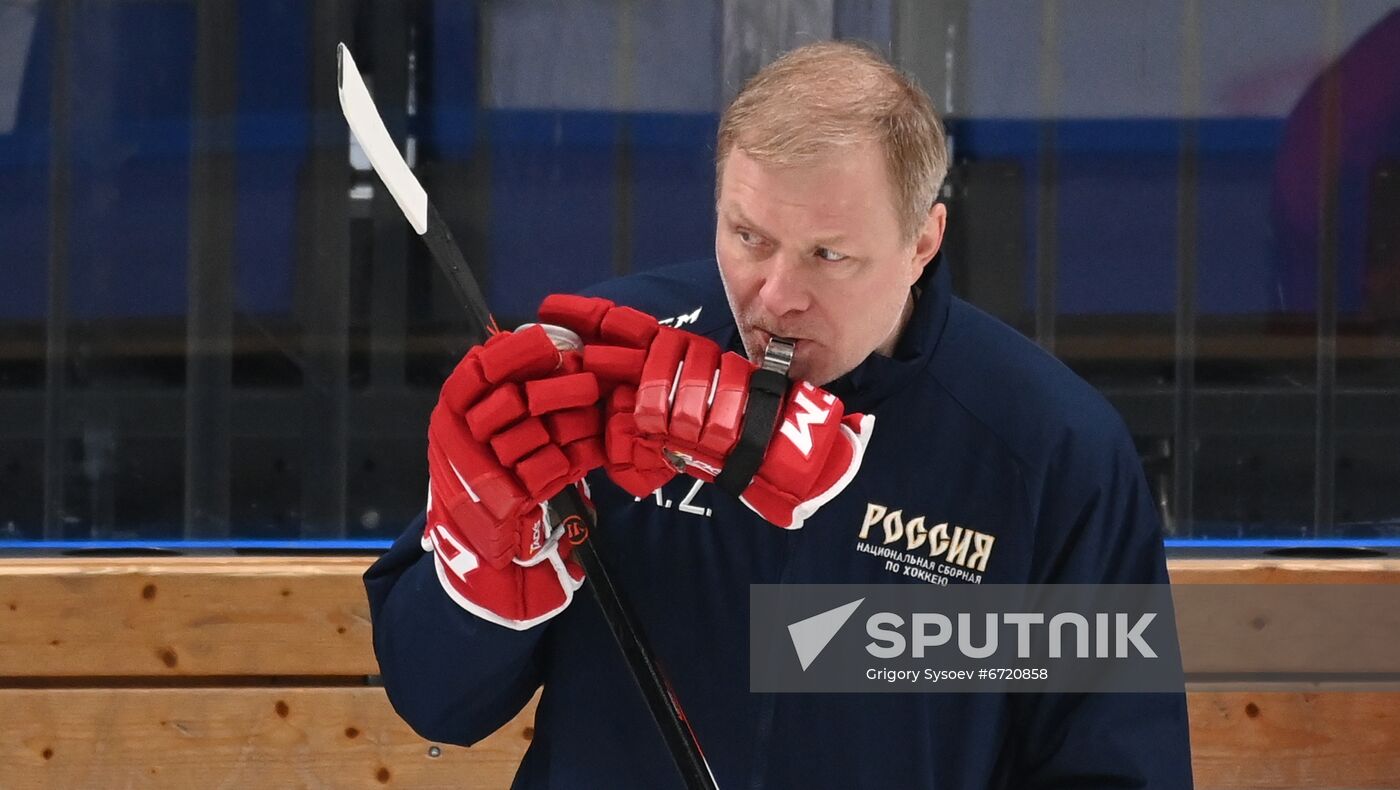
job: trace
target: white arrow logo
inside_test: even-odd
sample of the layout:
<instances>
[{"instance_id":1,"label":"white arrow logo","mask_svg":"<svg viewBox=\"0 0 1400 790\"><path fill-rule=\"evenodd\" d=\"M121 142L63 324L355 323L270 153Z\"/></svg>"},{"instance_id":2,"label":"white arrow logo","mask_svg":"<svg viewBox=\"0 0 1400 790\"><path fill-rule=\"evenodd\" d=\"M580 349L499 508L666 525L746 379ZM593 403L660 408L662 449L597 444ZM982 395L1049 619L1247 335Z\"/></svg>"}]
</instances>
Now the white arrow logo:
<instances>
[{"instance_id":1,"label":"white arrow logo","mask_svg":"<svg viewBox=\"0 0 1400 790\"><path fill-rule=\"evenodd\" d=\"M803 671L808 668L865 599L862 598L789 625L788 629Z\"/></svg>"}]
</instances>

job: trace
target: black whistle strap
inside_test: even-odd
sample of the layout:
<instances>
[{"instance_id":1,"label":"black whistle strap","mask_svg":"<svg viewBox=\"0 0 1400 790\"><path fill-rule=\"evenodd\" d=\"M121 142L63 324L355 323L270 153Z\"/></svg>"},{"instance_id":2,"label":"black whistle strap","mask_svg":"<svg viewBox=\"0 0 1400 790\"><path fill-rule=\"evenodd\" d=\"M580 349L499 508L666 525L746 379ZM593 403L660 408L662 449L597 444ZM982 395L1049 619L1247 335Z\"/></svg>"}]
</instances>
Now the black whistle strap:
<instances>
[{"instance_id":1,"label":"black whistle strap","mask_svg":"<svg viewBox=\"0 0 1400 790\"><path fill-rule=\"evenodd\" d=\"M749 485L764 457L790 383L787 377L775 371L759 368L752 374L741 434L737 445L729 455L721 472L715 479L715 484L722 490L737 498Z\"/></svg>"}]
</instances>

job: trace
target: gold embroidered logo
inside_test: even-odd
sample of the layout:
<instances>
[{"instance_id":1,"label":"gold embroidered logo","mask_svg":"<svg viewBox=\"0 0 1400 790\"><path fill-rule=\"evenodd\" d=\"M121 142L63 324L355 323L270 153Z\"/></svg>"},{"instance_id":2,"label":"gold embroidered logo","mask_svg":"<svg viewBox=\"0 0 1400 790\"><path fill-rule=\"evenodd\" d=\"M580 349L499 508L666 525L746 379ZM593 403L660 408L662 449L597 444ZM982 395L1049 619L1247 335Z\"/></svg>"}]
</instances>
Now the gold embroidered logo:
<instances>
[{"instance_id":1,"label":"gold embroidered logo","mask_svg":"<svg viewBox=\"0 0 1400 790\"><path fill-rule=\"evenodd\" d=\"M862 541L878 542L882 545L912 553L925 554L930 560L938 560L978 573L984 573L995 541L995 536L963 526L942 522L928 527L924 516L920 515L906 520L902 510L889 510L887 506L869 502L859 535Z\"/></svg>"}]
</instances>

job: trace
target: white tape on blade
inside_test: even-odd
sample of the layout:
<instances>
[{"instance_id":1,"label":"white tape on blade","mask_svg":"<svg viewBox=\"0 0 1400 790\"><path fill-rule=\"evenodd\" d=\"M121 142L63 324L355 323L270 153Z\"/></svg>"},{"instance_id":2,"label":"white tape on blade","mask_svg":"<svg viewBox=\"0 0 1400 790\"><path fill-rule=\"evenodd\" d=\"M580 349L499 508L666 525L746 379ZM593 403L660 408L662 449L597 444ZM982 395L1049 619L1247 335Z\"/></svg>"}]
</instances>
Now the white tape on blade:
<instances>
[{"instance_id":1,"label":"white tape on blade","mask_svg":"<svg viewBox=\"0 0 1400 790\"><path fill-rule=\"evenodd\" d=\"M428 222L428 201L426 193L406 163L389 134L347 47L342 43L338 49L339 67L339 98L342 109L352 132L372 165L418 234L425 234Z\"/></svg>"}]
</instances>

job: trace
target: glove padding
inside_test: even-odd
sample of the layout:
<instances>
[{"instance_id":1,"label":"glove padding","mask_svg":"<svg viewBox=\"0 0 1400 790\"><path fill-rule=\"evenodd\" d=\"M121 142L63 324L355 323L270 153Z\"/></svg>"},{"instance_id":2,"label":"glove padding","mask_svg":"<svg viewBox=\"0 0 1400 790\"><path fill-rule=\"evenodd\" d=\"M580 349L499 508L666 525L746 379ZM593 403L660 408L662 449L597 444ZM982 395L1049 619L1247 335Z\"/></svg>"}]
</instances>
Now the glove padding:
<instances>
[{"instance_id":1,"label":"glove padding","mask_svg":"<svg viewBox=\"0 0 1400 790\"><path fill-rule=\"evenodd\" d=\"M430 419L428 456L430 481L424 549L433 552L440 581L450 596L464 608L490 621L516 629L528 628L563 610L584 578L582 568L570 556L571 544L560 540L562 527L549 523L543 503L603 464L602 417L598 381L594 374L583 370L579 353L558 351L542 327L533 326L514 333L500 332L467 354L446 381Z\"/></svg>"},{"instance_id":2,"label":"glove padding","mask_svg":"<svg viewBox=\"0 0 1400 790\"><path fill-rule=\"evenodd\" d=\"M606 445L609 475L634 496L646 496L673 477L677 467L690 476L712 483L739 442L748 403L750 379L757 368L744 357L721 349L709 338L650 322L651 332L640 331L636 311L616 307L606 300L551 296L541 305L541 320L568 327L584 337L584 368L597 373L604 387L616 382L608 400ZM739 499L777 527L796 529L822 505L841 492L857 472L873 426L873 415L847 414L836 397L804 381L792 385L780 410L778 424L757 470ZM617 311L627 310L627 333L608 332L609 325L623 322ZM626 344L609 345L625 334Z\"/></svg>"},{"instance_id":3,"label":"glove padding","mask_svg":"<svg viewBox=\"0 0 1400 790\"><path fill-rule=\"evenodd\" d=\"M550 295L544 300L539 311L540 321L570 329L582 339L583 368L596 374L605 399L604 420L606 458L604 468L610 479L620 487L638 497L647 496L676 476L676 469L664 456L663 435L644 435L637 427L634 415L637 387L649 347L661 328L655 318L632 308L620 307L605 299L567 295Z\"/></svg>"}]
</instances>

